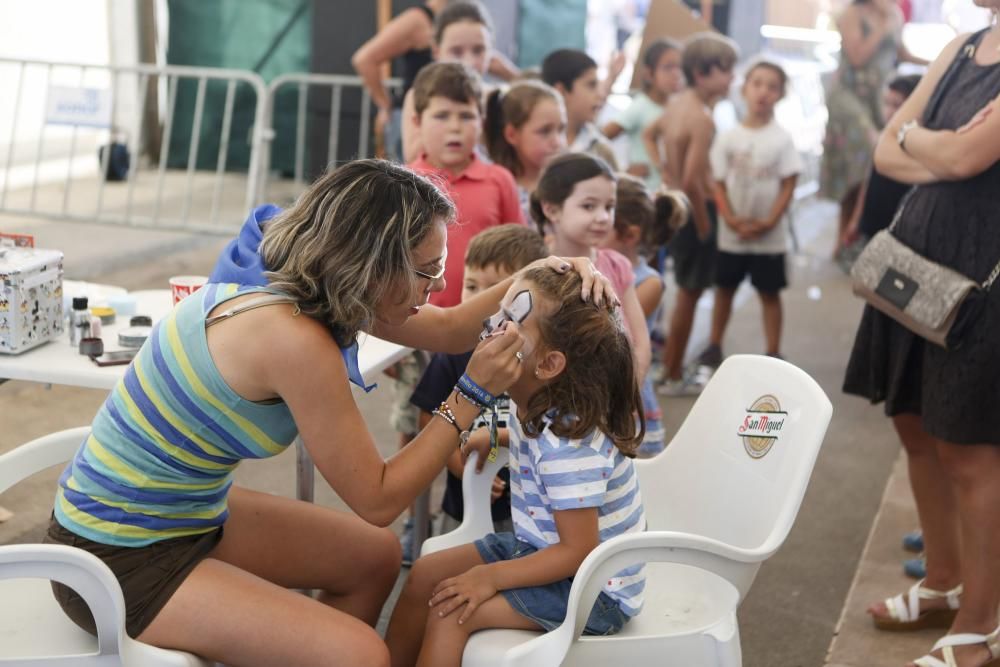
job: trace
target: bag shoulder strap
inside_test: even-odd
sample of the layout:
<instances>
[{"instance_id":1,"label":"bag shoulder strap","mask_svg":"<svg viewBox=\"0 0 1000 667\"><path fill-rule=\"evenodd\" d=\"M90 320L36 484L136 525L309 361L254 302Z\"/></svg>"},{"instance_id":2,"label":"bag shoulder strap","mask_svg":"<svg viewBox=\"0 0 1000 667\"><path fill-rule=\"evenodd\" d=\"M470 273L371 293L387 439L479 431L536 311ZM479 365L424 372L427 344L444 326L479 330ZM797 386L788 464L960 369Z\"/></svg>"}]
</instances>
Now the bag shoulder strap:
<instances>
[{"instance_id":1,"label":"bag shoulder strap","mask_svg":"<svg viewBox=\"0 0 1000 667\"><path fill-rule=\"evenodd\" d=\"M942 77L935 88L925 108L921 124L925 126L930 118L936 114L963 62L975 56L976 50L981 40L988 30L988 28L969 35L962 47L956 54Z\"/></svg>"}]
</instances>

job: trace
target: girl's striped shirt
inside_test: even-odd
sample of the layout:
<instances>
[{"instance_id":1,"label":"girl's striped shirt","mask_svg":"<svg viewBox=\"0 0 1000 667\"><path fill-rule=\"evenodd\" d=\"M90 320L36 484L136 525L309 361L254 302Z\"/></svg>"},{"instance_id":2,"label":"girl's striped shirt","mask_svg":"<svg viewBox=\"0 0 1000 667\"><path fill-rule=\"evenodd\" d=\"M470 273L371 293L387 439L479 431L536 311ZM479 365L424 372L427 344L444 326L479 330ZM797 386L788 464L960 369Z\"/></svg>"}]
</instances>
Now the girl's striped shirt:
<instances>
[{"instance_id":1,"label":"girl's striped shirt","mask_svg":"<svg viewBox=\"0 0 1000 667\"><path fill-rule=\"evenodd\" d=\"M508 424L510 459L510 488L515 537L540 550L560 542L553 515L557 511L597 507L599 536L602 543L620 534L645 531L646 521L636 473L631 459L624 456L611 439L597 429L581 440L558 437L547 426L537 439L525 435L516 416L516 407L512 402ZM602 590L617 601L625 615L634 616L642 609L645 579L644 566L640 564L621 571L607 581Z\"/></svg>"}]
</instances>

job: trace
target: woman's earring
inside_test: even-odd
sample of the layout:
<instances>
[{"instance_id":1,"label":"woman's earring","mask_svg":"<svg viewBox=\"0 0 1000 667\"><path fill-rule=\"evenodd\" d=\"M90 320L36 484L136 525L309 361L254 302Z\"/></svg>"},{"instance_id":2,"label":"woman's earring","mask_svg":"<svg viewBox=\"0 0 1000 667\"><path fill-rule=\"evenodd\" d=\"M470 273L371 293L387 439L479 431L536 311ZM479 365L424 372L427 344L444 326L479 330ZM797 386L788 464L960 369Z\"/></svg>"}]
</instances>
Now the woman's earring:
<instances>
[{"instance_id":1,"label":"woman's earring","mask_svg":"<svg viewBox=\"0 0 1000 667\"><path fill-rule=\"evenodd\" d=\"M534 371L534 374L536 378L539 378L539 371L537 367L536 367Z\"/></svg>"}]
</instances>

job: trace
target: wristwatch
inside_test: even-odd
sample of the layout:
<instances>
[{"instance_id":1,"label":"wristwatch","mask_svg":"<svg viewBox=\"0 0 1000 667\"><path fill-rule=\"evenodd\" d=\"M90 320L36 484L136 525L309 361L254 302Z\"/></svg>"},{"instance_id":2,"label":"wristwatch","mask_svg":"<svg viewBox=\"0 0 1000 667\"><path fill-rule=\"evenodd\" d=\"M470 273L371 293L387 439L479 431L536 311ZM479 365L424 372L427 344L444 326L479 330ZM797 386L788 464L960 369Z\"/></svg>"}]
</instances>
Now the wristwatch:
<instances>
[{"instance_id":1,"label":"wristwatch","mask_svg":"<svg viewBox=\"0 0 1000 667\"><path fill-rule=\"evenodd\" d=\"M919 122L915 119L911 119L911 120L904 122L899 129L897 133L897 142L901 149L905 151L905 139L908 132L916 127L919 127Z\"/></svg>"}]
</instances>

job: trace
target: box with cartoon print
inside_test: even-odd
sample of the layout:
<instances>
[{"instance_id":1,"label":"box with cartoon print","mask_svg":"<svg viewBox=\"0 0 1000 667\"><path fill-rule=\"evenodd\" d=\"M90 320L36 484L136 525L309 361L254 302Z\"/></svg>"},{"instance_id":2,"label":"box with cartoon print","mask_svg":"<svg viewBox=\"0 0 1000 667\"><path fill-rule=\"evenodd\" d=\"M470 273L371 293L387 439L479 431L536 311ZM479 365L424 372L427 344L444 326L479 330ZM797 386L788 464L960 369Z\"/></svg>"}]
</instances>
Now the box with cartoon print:
<instances>
[{"instance_id":1,"label":"box with cartoon print","mask_svg":"<svg viewBox=\"0 0 1000 667\"><path fill-rule=\"evenodd\" d=\"M59 337L64 331L62 288L62 265L63 255L60 251L31 248L0 247L0 354L17 354Z\"/></svg>"}]
</instances>

